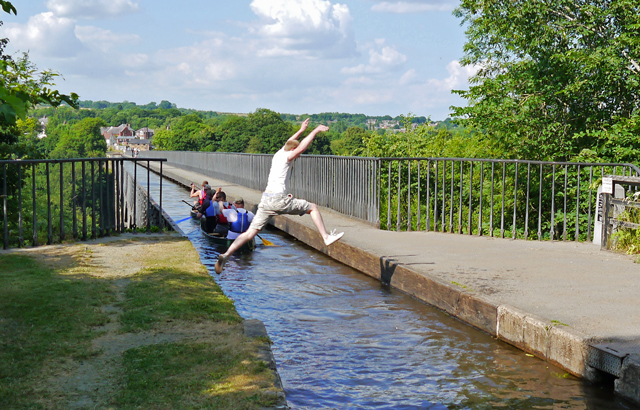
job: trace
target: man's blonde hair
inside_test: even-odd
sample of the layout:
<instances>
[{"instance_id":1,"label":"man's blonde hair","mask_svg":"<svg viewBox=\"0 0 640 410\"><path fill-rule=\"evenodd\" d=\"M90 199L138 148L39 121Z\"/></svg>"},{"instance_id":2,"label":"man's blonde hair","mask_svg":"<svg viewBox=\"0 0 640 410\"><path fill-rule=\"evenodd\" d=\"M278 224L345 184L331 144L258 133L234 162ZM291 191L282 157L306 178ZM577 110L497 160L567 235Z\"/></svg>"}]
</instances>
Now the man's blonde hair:
<instances>
[{"instance_id":1,"label":"man's blonde hair","mask_svg":"<svg viewBox=\"0 0 640 410\"><path fill-rule=\"evenodd\" d=\"M299 141L295 140L289 140L285 143L284 148L285 151L290 151L298 147L299 143Z\"/></svg>"}]
</instances>

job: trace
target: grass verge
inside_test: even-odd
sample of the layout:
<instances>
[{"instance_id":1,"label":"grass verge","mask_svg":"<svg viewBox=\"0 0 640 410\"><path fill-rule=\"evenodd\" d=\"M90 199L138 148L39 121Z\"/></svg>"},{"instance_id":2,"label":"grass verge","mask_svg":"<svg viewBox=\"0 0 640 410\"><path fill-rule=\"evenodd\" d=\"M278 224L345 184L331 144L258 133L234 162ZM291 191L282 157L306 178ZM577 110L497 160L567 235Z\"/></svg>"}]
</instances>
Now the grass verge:
<instances>
[{"instance_id":1,"label":"grass verge","mask_svg":"<svg viewBox=\"0 0 640 410\"><path fill-rule=\"evenodd\" d=\"M90 341L98 335L91 328L104 324L109 318L99 310L100 306L111 301L113 296L108 282L88 281L72 274L66 275L44 266L28 255L9 254L0 256L0 408L31 408L33 403L28 397L35 395L33 387L33 376L44 371L45 364L68 358L80 360L97 354Z\"/></svg>"},{"instance_id":2,"label":"grass verge","mask_svg":"<svg viewBox=\"0 0 640 410\"><path fill-rule=\"evenodd\" d=\"M167 237L161 239L121 238L117 241L41 248L36 251L18 251L0 254L0 409L53 409L88 408L131 409L135 408L256 409L275 404L277 390L273 387L274 375L258 357L258 350L266 344L263 340L246 338L242 330L242 319L200 262L199 257L188 240Z\"/></svg>"}]
</instances>

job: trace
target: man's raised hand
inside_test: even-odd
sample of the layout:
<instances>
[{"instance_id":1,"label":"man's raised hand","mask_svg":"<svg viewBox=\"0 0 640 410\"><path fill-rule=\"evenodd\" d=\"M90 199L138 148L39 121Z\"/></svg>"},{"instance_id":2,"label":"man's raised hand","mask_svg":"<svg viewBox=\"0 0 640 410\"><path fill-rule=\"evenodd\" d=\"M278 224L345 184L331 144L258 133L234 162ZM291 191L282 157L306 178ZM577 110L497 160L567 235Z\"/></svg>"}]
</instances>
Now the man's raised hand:
<instances>
[{"instance_id":1,"label":"man's raised hand","mask_svg":"<svg viewBox=\"0 0 640 410\"><path fill-rule=\"evenodd\" d=\"M300 131L305 131L308 126L310 122L310 118L308 118L302 122L301 126Z\"/></svg>"},{"instance_id":2,"label":"man's raised hand","mask_svg":"<svg viewBox=\"0 0 640 410\"><path fill-rule=\"evenodd\" d=\"M321 132L328 131L329 129L329 127L321 124L322 125L318 125L315 130L317 131L315 132Z\"/></svg>"}]
</instances>

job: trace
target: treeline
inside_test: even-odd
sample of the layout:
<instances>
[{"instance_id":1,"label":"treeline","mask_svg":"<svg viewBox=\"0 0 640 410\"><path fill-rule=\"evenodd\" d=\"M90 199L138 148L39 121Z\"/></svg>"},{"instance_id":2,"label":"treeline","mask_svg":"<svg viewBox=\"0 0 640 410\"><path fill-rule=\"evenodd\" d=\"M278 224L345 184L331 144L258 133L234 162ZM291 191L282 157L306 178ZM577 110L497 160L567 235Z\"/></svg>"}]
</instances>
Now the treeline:
<instances>
[{"instance_id":1,"label":"treeline","mask_svg":"<svg viewBox=\"0 0 640 410\"><path fill-rule=\"evenodd\" d=\"M351 126L358 126L365 127L368 120L376 120L377 122L388 121L402 121L404 117L402 116L391 117L390 115L380 116L368 116L364 114L355 114L332 112L327 113L313 114L303 114L298 116L291 114L281 114L282 118L289 121L296 121L302 118L311 118L312 121L319 123L327 124L341 122ZM412 117L412 122L416 124L423 124L427 122L429 118L422 116L417 117Z\"/></svg>"},{"instance_id":2,"label":"treeline","mask_svg":"<svg viewBox=\"0 0 640 410\"><path fill-rule=\"evenodd\" d=\"M37 107L31 110L28 119L17 122L22 139L29 148L29 157L48 158L99 156L105 154L106 146L99 131L100 127L130 124L133 129L148 127L156 132L152 140L153 149L166 150L208 151L259 153L273 153L299 128L299 124L306 118L311 118L313 126L320 123L330 126L330 131L319 135L309 150L308 154L329 155L360 155L372 151L364 145L375 135L379 137L387 135L388 140L404 139L399 133L405 127L411 128L413 124L424 126L430 120L425 117L400 116L394 117L388 116L368 117L363 114L330 113L295 115L277 113L268 109L261 108L249 114L234 114L178 108L171 102L164 100L159 104L151 103L142 106L132 102L80 101L78 110L68 106L54 107ZM370 130L367 119L374 119L378 125L384 121L395 121L394 128ZM437 126L452 135L458 131L448 118ZM38 138L41 118L46 118L46 138Z\"/></svg>"}]
</instances>

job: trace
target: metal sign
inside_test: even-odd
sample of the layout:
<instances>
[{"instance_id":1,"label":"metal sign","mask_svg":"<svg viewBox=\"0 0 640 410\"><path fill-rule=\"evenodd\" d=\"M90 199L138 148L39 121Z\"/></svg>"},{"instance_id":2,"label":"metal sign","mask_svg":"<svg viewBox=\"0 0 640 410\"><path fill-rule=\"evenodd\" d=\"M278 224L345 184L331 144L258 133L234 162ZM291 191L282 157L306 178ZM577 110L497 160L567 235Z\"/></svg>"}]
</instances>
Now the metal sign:
<instances>
[{"instance_id":1,"label":"metal sign","mask_svg":"<svg viewBox=\"0 0 640 410\"><path fill-rule=\"evenodd\" d=\"M611 177L603 177L602 180L602 193L613 194L613 182Z\"/></svg>"}]
</instances>

